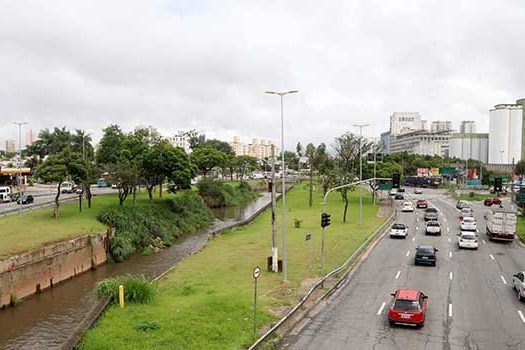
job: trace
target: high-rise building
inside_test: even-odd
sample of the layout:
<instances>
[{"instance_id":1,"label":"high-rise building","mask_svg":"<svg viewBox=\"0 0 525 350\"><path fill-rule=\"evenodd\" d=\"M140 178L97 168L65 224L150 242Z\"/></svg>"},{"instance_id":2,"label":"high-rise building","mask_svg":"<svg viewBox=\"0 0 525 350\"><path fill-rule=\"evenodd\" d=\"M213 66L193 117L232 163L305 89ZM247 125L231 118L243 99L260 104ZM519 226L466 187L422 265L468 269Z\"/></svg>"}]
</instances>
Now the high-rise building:
<instances>
[{"instance_id":1,"label":"high-rise building","mask_svg":"<svg viewBox=\"0 0 525 350\"><path fill-rule=\"evenodd\" d=\"M32 144L34 141L34 137L32 129L28 129L26 132L26 141L25 145L28 146L32 145Z\"/></svg>"},{"instance_id":2,"label":"high-rise building","mask_svg":"<svg viewBox=\"0 0 525 350\"><path fill-rule=\"evenodd\" d=\"M239 136L234 136L233 142L229 143L235 153L236 156L245 155L251 156L256 158L260 160L271 157L271 151L272 145L275 146L274 142L269 140L261 140L254 138L250 144L242 143ZM279 148L275 147L275 156L277 157L279 153Z\"/></svg>"},{"instance_id":3,"label":"high-rise building","mask_svg":"<svg viewBox=\"0 0 525 350\"><path fill-rule=\"evenodd\" d=\"M488 156L489 134L485 133L457 133L451 135L449 142L449 156L459 158L463 160L467 160L471 159L480 161L484 163L488 163Z\"/></svg>"},{"instance_id":4,"label":"high-rise building","mask_svg":"<svg viewBox=\"0 0 525 350\"><path fill-rule=\"evenodd\" d=\"M452 122L450 121L432 121L431 126L431 130L429 130L433 133L441 132L445 132L452 131Z\"/></svg>"},{"instance_id":5,"label":"high-rise building","mask_svg":"<svg viewBox=\"0 0 525 350\"><path fill-rule=\"evenodd\" d=\"M187 154L191 153L190 143L189 140L189 136L186 132L182 131L178 131L176 135L168 137L168 141L175 147L179 147L184 149L184 150Z\"/></svg>"},{"instance_id":6,"label":"high-rise building","mask_svg":"<svg viewBox=\"0 0 525 350\"><path fill-rule=\"evenodd\" d=\"M7 153L15 153L17 151L16 144L15 140L7 140L6 143L5 149Z\"/></svg>"},{"instance_id":7,"label":"high-rise building","mask_svg":"<svg viewBox=\"0 0 525 350\"><path fill-rule=\"evenodd\" d=\"M475 121L462 121L460 125L460 129L459 132L461 134L469 134L476 133L476 126Z\"/></svg>"},{"instance_id":8,"label":"high-rise building","mask_svg":"<svg viewBox=\"0 0 525 350\"><path fill-rule=\"evenodd\" d=\"M489 149L488 162L491 164L514 164L522 159L523 148L524 144L523 140L524 114L524 108L523 104L518 102L525 100L518 100L516 104L499 104L489 111Z\"/></svg>"},{"instance_id":9,"label":"high-rise building","mask_svg":"<svg viewBox=\"0 0 525 350\"><path fill-rule=\"evenodd\" d=\"M416 112L394 112L390 117L390 134L393 136L414 131L418 130L422 130L426 129L426 121L421 120L421 116Z\"/></svg>"},{"instance_id":10,"label":"high-rise building","mask_svg":"<svg viewBox=\"0 0 525 350\"><path fill-rule=\"evenodd\" d=\"M415 131L391 137L390 142L390 153L405 152L405 151L410 153L424 155L430 155L449 156L449 144L450 132L443 132L433 133L426 130L418 130Z\"/></svg>"}]
</instances>

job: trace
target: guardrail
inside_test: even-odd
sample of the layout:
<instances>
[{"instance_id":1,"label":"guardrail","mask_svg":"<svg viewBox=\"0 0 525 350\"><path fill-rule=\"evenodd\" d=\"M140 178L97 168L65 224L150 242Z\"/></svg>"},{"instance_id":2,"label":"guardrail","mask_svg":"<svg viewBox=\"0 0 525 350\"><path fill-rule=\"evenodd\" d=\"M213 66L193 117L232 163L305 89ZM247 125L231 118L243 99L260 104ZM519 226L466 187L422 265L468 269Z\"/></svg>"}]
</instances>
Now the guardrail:
<instances>
[{"instance_id":1,"label":"guardrail","mask_svg":"<svg viewBox=\"0 0 525 350\"><path fill-rule=\"evenodd\" d=\"M252 350L256 349L261 345L283 325L288 320L296 313L313 294L315 290L322 286L327 279L337 275L341 272L346 270L344 274L336 284L332 287L323 295L322 299L326 298L338 289L342 284L350 273L351 269L345 270L348 268L354 263L359 256L364 252L368 245L381 235L384 231L385 227L389 225L395 216L395 212L394 212L364 241L360 245L341 266L330 272L326 275L310 289L307 293L290 311L248 348L248 350Z\"/></svg>"}]
</instances>

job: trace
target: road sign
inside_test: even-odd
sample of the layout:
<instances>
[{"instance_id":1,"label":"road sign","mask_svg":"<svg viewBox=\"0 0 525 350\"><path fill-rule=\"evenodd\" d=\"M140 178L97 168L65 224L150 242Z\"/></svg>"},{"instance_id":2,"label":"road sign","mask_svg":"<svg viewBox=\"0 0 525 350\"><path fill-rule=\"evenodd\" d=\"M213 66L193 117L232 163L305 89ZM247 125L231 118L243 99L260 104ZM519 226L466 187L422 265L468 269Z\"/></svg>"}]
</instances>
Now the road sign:
<instances>
[{"instance_id":1,"label":"road sign","mask_svg":"<svg viewBox=\"0 0 525 350\"><path fill-rule=\"evenodd\" d=\"M380 183L379 185L379 189L382 190L388 190L388 191L392 189L392 183Z\"/></svg>"},{"instance_id":2,"label":"road sign","mask_svg":"<svg viewBox=\"0 0 525 350\"><path fill-rule=\"evenodd\" d=\"M257 279L260 275L260 268L257 266L256 266L253 271L253 278Z\"/></svg>"},{"instance_id":3,"label":"road sign","mask_svg":"<svg viewBox=\"0 0 525 350\"><path fill-rule=\"evenodd\" d=\"M439 174L442 175L454 175L458 173L458 172L457 168L453 167L440 167L439 170Z\"/></svg>"},{"instance_id":4,"label":"road sign","mask_svg":"<svg viewBox=\"0 0 525 350\"><path fill-rule=\"evenodd\" d=\"M477 179L467 179L466 181L466 185L469 186L481 186L481 180Z\"/></svg>"}]
</instances>

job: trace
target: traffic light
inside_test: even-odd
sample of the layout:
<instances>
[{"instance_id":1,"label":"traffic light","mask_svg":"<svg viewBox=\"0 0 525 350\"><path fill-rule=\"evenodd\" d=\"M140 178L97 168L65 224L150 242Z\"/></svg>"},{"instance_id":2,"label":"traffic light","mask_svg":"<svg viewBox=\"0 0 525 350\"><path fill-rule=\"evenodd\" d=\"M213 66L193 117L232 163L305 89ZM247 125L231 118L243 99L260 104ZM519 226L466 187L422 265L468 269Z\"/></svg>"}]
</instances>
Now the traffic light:
<instances>
[{"instance_id":1,"label":"traffic light","mask_svg":"<svg viewBox=\"0 0 525 350\"><path fill-rule=\"evenodd\" d=\"M495 177L494 180L494 191L500 193L498 192L502 192L502 177Z\"/></svg>"},{"instance_id":2,"label":"traffic light","mask_svg":"<svg viewBox=\"0 0 525 350\"><path fill-rule=\"evenodd\" d=\"M327 213L322 213L321 216L321 226L322 228L326 227L330 225L331 217L331 215Z\"/></svg>"},{"instance_id":3,"label":"traffic light","mask_svg":"<svg viewBox=\"0 0 525 350\"><path fill-rule=\"evenodd\" d=\"M392 187L395 188L400 188L400 174L396 173L392 175Z\"/></svg>"}]
</instances>

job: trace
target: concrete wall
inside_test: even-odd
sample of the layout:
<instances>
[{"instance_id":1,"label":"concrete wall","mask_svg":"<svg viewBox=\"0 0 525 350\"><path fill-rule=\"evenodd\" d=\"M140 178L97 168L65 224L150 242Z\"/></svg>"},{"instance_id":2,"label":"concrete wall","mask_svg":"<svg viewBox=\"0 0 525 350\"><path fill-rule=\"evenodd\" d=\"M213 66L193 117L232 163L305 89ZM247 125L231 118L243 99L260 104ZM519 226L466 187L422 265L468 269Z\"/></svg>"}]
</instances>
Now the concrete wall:
<instances>
[{"instance_id":1,"label":"concrete wall","mask_svg":"<svg viewBox=\"0 0 525 350\"><path fill-rule=\"evenodd\" d=\"M0 307L10 304L11 296L20 299L50 287L66 279L70 278L106 262L106 234L99 234L95 235L79 237L71 240L51 244L17 256L12 256L0 262Z\"/></svg>"}]
</instances>

